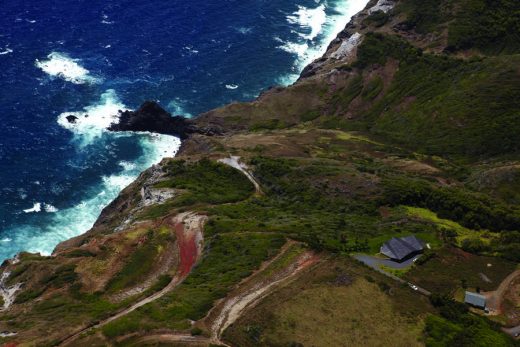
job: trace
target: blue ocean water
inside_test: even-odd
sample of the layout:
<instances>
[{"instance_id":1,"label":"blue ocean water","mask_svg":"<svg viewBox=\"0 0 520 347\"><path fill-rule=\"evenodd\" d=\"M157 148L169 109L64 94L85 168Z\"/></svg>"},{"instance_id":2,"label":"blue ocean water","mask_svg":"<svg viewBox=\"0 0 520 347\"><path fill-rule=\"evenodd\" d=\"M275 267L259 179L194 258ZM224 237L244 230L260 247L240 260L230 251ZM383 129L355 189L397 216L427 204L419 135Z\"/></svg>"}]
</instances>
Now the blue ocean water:
<instances>
[{"instance_id":1,"label":"blue ocean water","mask_svg":"<svg viewBox=\"0 0 520 347\"><path fill-rule=\"evenodd\" d=\"M104 1L6 0L0 2L0 118L1 125L0 148L0 262L23 250L50 254L57 243L87 231L104 207L144 169L177 151L180 142L176 138L143 134L110 134L105 131L119 109L136 109L145 99L157 100L172 113L192 116L229 102L251 100L269 86L292 83L306 64L323 53L328 43L345 25L351 16L363 8L368 0L178 0L162 1L108 0ZM82 116L79 124L71 127L63 118L72 113Z\"/></svg>"}]
</instances>

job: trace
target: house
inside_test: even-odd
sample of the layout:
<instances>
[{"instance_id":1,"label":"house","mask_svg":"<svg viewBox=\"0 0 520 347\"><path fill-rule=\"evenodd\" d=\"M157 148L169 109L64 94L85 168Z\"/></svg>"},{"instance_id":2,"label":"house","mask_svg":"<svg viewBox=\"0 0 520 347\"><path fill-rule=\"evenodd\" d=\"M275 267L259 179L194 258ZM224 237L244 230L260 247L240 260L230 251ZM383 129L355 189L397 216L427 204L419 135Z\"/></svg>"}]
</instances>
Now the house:
<instances>
[{"instance_id":1,"label":"house","mask_svg":"<svg viewBox=\"0 0 520 347\"><path fill-rule=\"evenodd\" d=\"M480 294L467 291L465 293L465 299L464 301L465 303L477 308L484 309L486 308L486 298L485 296Z\"/></svg>"},{"instance_id":2,"label":"house","mask_svg":"<svg viewBox=\"0 0 520 347\"><path fill-rule=\"evenodd\" d=\"M399 262L401 262L412 257L417 254L421 253L424 249L424 243L414 235L404 237L396 238L395 237L384 243L380 249L380 253L384 254L393 260Z\"/></svg>"}]
</instances>

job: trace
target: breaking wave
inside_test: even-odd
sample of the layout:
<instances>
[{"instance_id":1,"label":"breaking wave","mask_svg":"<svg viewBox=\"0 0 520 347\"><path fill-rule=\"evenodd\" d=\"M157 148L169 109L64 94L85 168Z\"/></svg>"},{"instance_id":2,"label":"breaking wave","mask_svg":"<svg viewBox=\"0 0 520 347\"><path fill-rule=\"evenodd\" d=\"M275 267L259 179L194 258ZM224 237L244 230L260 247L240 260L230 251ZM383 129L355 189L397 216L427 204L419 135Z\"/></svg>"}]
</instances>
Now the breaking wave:
<instances>
[{"instance_id":1,"label":"breaking wave","mask_svg":"<svg viewBox=\"0 0 520 347\"><path fill-rule=\"evenodd\" d=\"M78 64L79 60L72 58L65 54L56 52L52 52L47 56L48 60L36 60L35 65L50 76L60 78L75 84L96 83L100 80L90 75L90 71Z\"/></svg>"}]
</instances>

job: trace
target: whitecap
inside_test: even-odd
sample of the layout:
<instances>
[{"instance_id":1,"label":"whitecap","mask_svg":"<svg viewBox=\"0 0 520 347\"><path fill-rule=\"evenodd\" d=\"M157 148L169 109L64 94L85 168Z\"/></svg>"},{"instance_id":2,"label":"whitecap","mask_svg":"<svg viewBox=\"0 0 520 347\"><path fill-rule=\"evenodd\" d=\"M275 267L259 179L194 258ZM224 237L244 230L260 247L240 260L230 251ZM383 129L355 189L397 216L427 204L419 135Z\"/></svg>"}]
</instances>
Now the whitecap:
<instances>
[{"instance_id":1,"label":"whitecap","mask_svg":"<svg viewBox=\"0 0 520 347\"><path fill-rule=\"evenodd\" d=\"M101 23L104 24L110 25L115 23L114 22L114 21L107 20L109 19L108 15L104 14L103 13Z\"/></svg>"},{"instance_id":2,"label":"whitecap","mask_svg":"<svg viewBox=\"0 0 520 347\"><path fill-rule=\"evenodd\" d=\"M151 166L160 162L164 157L174 157L180 147L180 140L172 136L144 133L136 133L132 135L116 133L112 136L139 136L139 140L144 153L138 159L133 162L134 166L122 166L122 171L101 177L99 183L91 189L86 198L79 203L68 208L64 208L52 214L49 222L44 225L21 225L5 231L13 240L0 248L0 254L4 259L12 256L22 250L49 256L58 243L84 233L92 227L103 208L116 198L119 192L135 180L140 172Z\"/></svg>"},{"instance_id":3,"label":"whitecap","mask_svg":"<svg viewBox=\"0 0 520 347\"><path fill-rule=\"evenodd\" d=\"M45 212L50 213L55 213L59 211L56 207L50 204L44 203L44 208Z\"/></svg>"},{"instance_id":4,"label":"whitecap","mask_svg":"<svg viewBox=\"0 0 520 347\"><path fill-rule=\"evenodd\" d=\"M193 115L185 110L184 103L184 101L178 98L175 98L175 99L171 101L167 104L167 108L169 112L170 112L174 115L182 115L189 118L193 117Z\"/></svg>"},{"instance_id":5,"label":"whitecap","mask_svg":"<svg viewBox=\"0 0 520 347\"><path fill-rule=\"evenodd\" d=\"M13 240L10 238L6 237L2 239L1 238L0 242L5 243L10 242Z\"/></svg>"},{"instance_id":6,"label":"whitecap","mask_svg":"<svg viewBox=\"0 0 520 347\"><path fill-rule=\"evenodd\" d=\"M283 45L279 46L279 48L289 53L294 54L301 58L305 57L307 51L309 47L310 46L306 43L285 42Z\"/></svg>"},{"instance_id":7,"label":"whitecap","mask_svg":"<svg viewBox=\"0 0 520 347\"><path fill-rule=\"evenodd\" d=\"M199 50L195 49L191 46L186 46L182 48L188 52L188 53L193 54L198 54L199 52Z\"/></svg>"},{"instance_id":8,"label":"whitecap","mask_svg":"<svg viewBox=\"0 0 520 347\"><path fill-rule=\"evenodd\" d=\"M279 78L278 83L282 85L289 85L295 82L298 78L303 68L319 57L323 56L326 51L328 44L342 31L353 16L364 9L369 0L343 0L335 2L333 7L329 6L327 2L314 9L311 9L299 6L297 11L287 17L287 21L293 26L298 36L296 40L292 39L287 41L283 41L278 37L274 37L275 41L284 43L278 48L296 56L296 60L292 69L294 72ZM323 21L323 13L325 13L325 21ZM327 16L328 11L331 15Z\"/></svg>"},{"instance_id":9,"label":"whitecap","mask_svg":"<svg viewBox=\"0 0 520 347\"><path fill-rule=\"evenodd\" d=\"M287 21L291 24L296 24L302 28L311 31L308 34L304 33L300 33L300 36L308 40L312 40L318 36L327 20L325 9L325 5L323 4L314 9L310 9L303 6L298 6L298 10L291 15L287 16Z\"/></svg>"},{"instance_id":10,"label":"whitecap","mask_svg":"<svg viewBox=\"0 0 520 347\"><path fill-rule=\"evenodd\" d=\"M122 161L117 164L120 166L125 170L129 171L137 169L136 168L136 164L131 162L126 161Z\"/></svg>"},{"instance_id":11,"label":"whitecap","mask_svg":"<svg viewBox=\"0 0 520 347\"><path fill-rule=\"evenodd\" d=\"M13 52L13 50L7 47L6 47L4 51L0 51L0 55L5 55L9 54Z\"/></svg>"},{"instance_id":12,"label":"whitecap","mask_svg":"<svg viewBox=\"0 0 520 347\"><path fill-rule=\"evenodd\" d=\"M125 110L126 108L119 100L114 90L110 89L102 94L98 103L86 107L81 111L65 112L59 115L57 122L63 127L73 132L81 141L83 145L87 145L97 138L101 136L106 129L113 123L119 123L119 110Z\"/></svg>"},{"instance_id":13,"label":"whitecap","mask_svg":"<svg viewBox=\"0 0 520 347\"><path fill-rule=\"evenodd\" d=\"M35 65L50 76L57 77L76 84L93 83L99 82L99 80L89 75L89 71L77 63L80 60L73 59L65 54L56 52L52 52L47 56L48 60L41 61L36 58Z\"/></svg>"},{"instance_id":14,"label":"whitecap","mask_svg":"<svg viewBox=\"0 0 520 347\"><path fill-rule=\"evenodd\" d=\"M252 28L248 27L240 27L235 29L240 33L244 35L246 35L252 32Z\"/></svg>"},{"instance_id":15,"label":"whitecap","mask_svg":"<svg viewBox=\"0 0 520 347\"><path fill-rule=\"evenodd\" d=\"M33 207L28 209L24 209L23 212L27 213L40 212L41 210L41 203L37 202L39 203L34 203Z\"/></svg>"},{"instance_id":16,"label":"whitecap","mask_svg":"<svg viewBox=\"0 0 520 347\"><path fill-rule=\"evenodd\" d=\"M238 88L239 86L235 84L226 84L225 86L227 89L234 90Z\"/></svg>"}]
</instances>

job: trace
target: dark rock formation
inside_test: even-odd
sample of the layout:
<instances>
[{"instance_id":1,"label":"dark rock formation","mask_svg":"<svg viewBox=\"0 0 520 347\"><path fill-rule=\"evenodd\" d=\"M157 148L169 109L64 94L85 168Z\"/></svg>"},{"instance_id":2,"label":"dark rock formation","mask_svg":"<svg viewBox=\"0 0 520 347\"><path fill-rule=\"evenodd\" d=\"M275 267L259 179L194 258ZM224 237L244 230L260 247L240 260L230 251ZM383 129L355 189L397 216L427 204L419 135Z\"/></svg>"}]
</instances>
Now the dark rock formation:
<instances>
[{"instance_id":1,"label":"dark rock formation","mask_svg":"<svg viewBox=\"0 0 520 347\"><path fill-rule=\"evenodd\" d=\"M110 131L144 131L177 136L185 140L190 134L197 133L201 133L207 135L214 135L220 133L215 129L203 129L198 127L190 120L182 116L173 116L161 107L158 103L151 101L146 101L137 111L120 111L120 120L118 124L113 123L109 128Z\"/></svg>"},{"instance_id":2,"label":"dark rock formation","mask_svg":"<svg viewBox=\"0 0 520 347\"><path fill-rule=\"evenodd\" d=\"M73 115L68 115L70 116L66 116L67 121L70 123L75 124L78 118L79 117L77 117Z\"/></svg>"}]
</instances>

